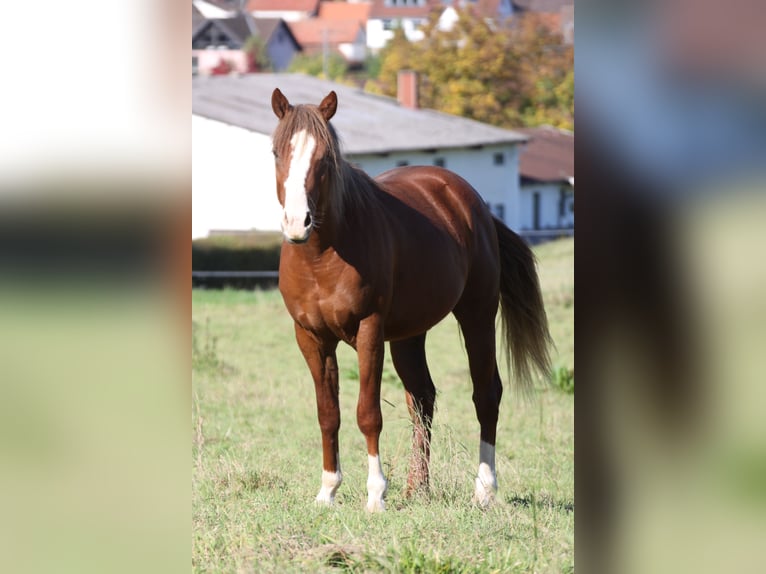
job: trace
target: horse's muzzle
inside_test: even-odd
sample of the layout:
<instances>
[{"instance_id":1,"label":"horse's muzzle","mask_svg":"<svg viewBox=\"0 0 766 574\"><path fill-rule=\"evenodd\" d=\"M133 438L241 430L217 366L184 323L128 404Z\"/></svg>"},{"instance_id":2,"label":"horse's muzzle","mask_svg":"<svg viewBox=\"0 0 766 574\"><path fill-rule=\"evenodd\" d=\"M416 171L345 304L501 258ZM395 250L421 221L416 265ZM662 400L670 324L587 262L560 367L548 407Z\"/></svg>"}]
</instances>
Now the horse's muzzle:
<instances>
[{"instance_id":1,"label":"horse's muzzle","mask_svg":"<svg viewBox=\"0 0 766 574\"><path fill-rule=\"evenodd\" d=\"M313 220L310 212L307 211L303 217L288 216L285 211L282 223L282 230L284 237L289 243L296 244L305 243L308 239L313 228Z\"/></svg>"}]
</instances>

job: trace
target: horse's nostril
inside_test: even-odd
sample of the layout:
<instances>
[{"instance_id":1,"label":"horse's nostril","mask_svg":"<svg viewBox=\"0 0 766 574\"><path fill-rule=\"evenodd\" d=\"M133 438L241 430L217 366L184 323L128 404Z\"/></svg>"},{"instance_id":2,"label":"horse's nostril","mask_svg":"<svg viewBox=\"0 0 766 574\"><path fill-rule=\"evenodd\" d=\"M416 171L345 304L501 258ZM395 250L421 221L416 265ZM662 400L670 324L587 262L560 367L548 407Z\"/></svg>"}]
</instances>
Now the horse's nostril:
<instances>
[{"instance_id":1,"label":"horse's nostril","mask_svg":"<svg viewBox=\"0 0 766 574\"><path fill-rule=\"evenodd\" d=\"M312 221L312 220L310 212L307 212L304 221L304 225L305 227L309 227L311 225Z\"/></svg>"}]
</instances>

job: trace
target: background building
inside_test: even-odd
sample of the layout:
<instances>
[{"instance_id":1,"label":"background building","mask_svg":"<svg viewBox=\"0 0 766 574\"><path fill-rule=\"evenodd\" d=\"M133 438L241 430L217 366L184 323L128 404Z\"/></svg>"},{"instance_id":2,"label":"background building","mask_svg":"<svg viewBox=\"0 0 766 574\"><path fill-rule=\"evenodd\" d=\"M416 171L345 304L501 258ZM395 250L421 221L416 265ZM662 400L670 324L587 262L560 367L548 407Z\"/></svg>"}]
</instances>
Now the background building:
<instances>
[{"instance_id":1,"label":"background building","mask_svg":"<svg viewBox=\"0 0 766 574\"><path fill-rule=\"evenodd\" d=\"M520 225L519 146L529 138L520 132L497 128L471 120L417 107L416 99L405 100L406 106L396 99L373 95L356 88L297 74L258 74L245 76L195 77L192 81L193 207L193 236L204 236L211 229L251 230L278 230L281 216L276 196L274 166L271 151L271 135L278 122L271 108L271 93L278 86L292 103L317 103L333 89L338 95L338 110L332 121L340 137L345 156L373 176L399 165L441 165L461 175L474 186L497 216L517 230Z\"/></svg>"}]
</instances>

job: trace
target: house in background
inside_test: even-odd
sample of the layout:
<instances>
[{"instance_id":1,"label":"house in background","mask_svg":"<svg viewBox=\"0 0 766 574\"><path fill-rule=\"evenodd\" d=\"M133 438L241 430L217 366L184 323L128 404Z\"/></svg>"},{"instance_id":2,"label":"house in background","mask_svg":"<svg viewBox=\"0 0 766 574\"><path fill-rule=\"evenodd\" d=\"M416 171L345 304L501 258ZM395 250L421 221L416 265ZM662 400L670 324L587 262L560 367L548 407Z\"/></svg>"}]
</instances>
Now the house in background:
<instances>
[{"instance_id":1,"label":"house in background","mask_svg":"<svg viewBox=\"0 0 766 574\"><path fill-rule=\"evenodd\" d=\"M516 130L531 138L520 152L520 197L519 230L530 235L561 234L560 230L574 230L574 133L546 126L535 128L525 128Z\"/></svg>"},{"instance_id":2,"label":"house in background","mask_svg":"<svg viewBox=\"0 0 766 574\"><path fill-rule=\"evenodd\" d=\"M322 54L326 49L328 53L336 53L342 56L350 66L358 66L364 63L367 53L365 27L356 19L325 19L318 18L289 22L288 25L293 35L302 48L304 53L310 55Z\"/></svg>"},{"instance_id":3,"label":"house in background","mask_svg":"<svg viewBox=\"0 0 766 574\"><path fill-rule=\"evenodd\" d=\"M237 12L237 6L234 1L218 0L192 0L193 8L200 12L205 19L209 19L228 18L234 16Z\"/></svg>"},{"instance_id":4,"label":"house in background","mask_svg":"<svg viewBox=\"0 0 766 574\"><path fill-rule=\"evenodd\" d=\"M409 41L418 41L424 38L421 27L427 23L432 12L443 8L443 0L371 0L371 7L366 29L367 37L367 46L374 54L385 46L388 41L392 39L397 28L401 28Z\"/></svg>"},{"instance_id":5,"label":"house in background","mask_svg":"<svg viewBox=\"0 0 766 574\"><path fill-rule=\"evenodd\" d=\"M250 55L243 51L249 37L256 36L262 39L268 56L274 70L279 71L286 69L295 53L299 52L301 48L284 22L278 19L257 19L246 13L238 13L231 17L199 20L195 23L195 13L193 9L192 54L193 73L209 74L235 72L244 73L258 71L256 63Z\"/></svg>"},{"instance_id":6,"label":"house in background","mask_svg":"<svg viewBox=\"0 0 766 574\"><path fill-rule=\"evenodd\" d=\"M321 19L344 20L354 20L359 21L360 25L365 26L369 18L372 6L372 2L364 0L347 2L322 0L320 3L317 17Z\"/></svg>"},{"instance_id":7,"label":"house in background","mask_svg":"<svg viewBox=\"0 0 766 574\"><path fill-rule=\"evenodd\" d=\"M252 18L247 14L239 14L233 17L215 18L207 19L193 31L192 42L192 57L193 67L199 73L207 74L212 73L226 73L231 70L243 73L252 71L253 65L252 59L242 49L248 37L258 34Z\"/></svg>"},{"instance_id":8,"label":"house in background","mask_svg":"<svg viewBox=\"0 0 766 574\"><path fill-rule=\"evenodd\" d=\"M459 15L458 10L469 10L489 23L501 23L505 21L513 15L513 4L512 0L455 0L448 2L443 2L446 6L439 17L438 25L439 29L446 31L451 30L459 19Z\"/></svg>"},{"instance_id":9,"label":"house in background","mask_svg":"<svg viewBox=\"0 0 766 574\"><path fill-rule=\"evenodd\" d=\"M338 95L338 110L333 120L346 158L373 176L394 167L404 165L435 165L445 167L461 175L477 189L494 213L515 230L520 226L519 147L529 139L526 135L460 117L402 104L395 99L366 93L357 88L298 74L256 74L244 76L197 77L192 79L192 119L193 237L206 236L211 229L246 230L278 230L282 212L276 198L274 165L271 149L271 135L277 124L271 105L271 93L278 86L292 103L317 103L333 89Z\"/></svg>"},{"instance_id":10,"label":"house in background","mask_svg":"<svg viewBox=\"0 0 766 574\"><path fill-rule=\"evenodd\" d=\"M522 15L528 13L534 13L541 17L543 21L552 32L561 34L565 44L571 45L574 41L574 0L512 0L513 10L513 15Z\"/></svg>"},{"instance_id":11,"label":"house in background","mask_svg":"<svg viewBox=\"0 0 766 574\"><path fill-rule=\"evenodd\" d=\"M363 62L368 53L367 42L367 22L371 11L372 3L368 1L344 2L321 1L317 19L324 22L343 23L337 25L355 29L362 28L363 34L357 36L354 43L342 49L349 51L353 48L355 54L352 59L345 55L346 61Z\"/></svg>"},{"instance_id":12,"label":"house in background","mask_svg":"<svg viewBox=\"0 0 766 574\"><path fill-rule=\"evenodd\" d=\"M248 0L245 10L255 17L260 18L277 18L285 20L287 22L292 22L311 18L317 15L319 7L319 0Z\"/></svg>"},{"instance_id":13,"label":"house in background","mask_svg":"<svg viewBox=\"0 0 766 574\"><path fill-rule=\"evenodd\" d=\"M258 32L258 36L265 42L267 53L272 66L273 71L280 72L287 69L294 56L302 51L301 45L293 35L289 27L284 20L275 18L253 18Z\"/></svg>"},{"instance_id":14,"label":"house in background","mask_svg":"<svg viewBox=\"0 0 766 574\"><path fill-rule=\"evenodd\" d=\"M201 11L197 8L195 4L192 4L192 37L199 28L202 25L208 20Z\"/></svg>"}]
</instances>

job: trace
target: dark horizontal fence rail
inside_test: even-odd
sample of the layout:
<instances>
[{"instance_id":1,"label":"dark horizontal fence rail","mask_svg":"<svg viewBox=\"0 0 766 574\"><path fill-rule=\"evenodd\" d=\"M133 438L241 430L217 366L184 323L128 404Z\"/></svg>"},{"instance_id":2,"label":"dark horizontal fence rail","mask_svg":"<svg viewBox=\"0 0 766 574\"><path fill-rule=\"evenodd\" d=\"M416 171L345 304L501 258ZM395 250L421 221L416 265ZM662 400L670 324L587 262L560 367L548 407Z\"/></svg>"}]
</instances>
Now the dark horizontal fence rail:
<instances>
[{"instance_id":1,"label":"dark horizontal fence rail","mask_svg":"<svg viewBox=\"0 0 766 574\"><path fill-rule=\"evenodd\" d=\"M227 287L251 289L258 288L273 288L278 285L279 271L273 271L207 270L192 271L192 287L218 289ZM560 238L574 235L574 228L562 228L558 229L524 230L518 232L527 242L534 245Z\"/></svg>"},{"instance_id":2,"label":"dark horizontal fence rail","mask_svg":"<svg viewBox=\"0 0 766 574\"><path fill-rule=\"evenodd\" d=\"M192 271L192 278L204 279L211 278L248 278L265 279L269 278L274 279L278 279L279 274L278 271Z\"/></svg>"},{"instance_id":3,"label":"dark horizontal fence rail","mask_svg":"<svg viewBox=\"0 0 766 574\"><path fill-rule=\"evenodd\" d=\"M278 285L279 271L192 271L192 288L215 289L221 289L226 287L244 289L253 289L258 288L267 289L274 288Z\"/></svg>"}]
</instances>

